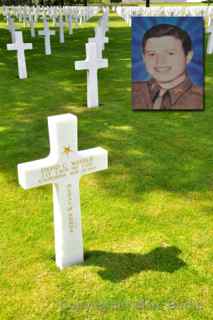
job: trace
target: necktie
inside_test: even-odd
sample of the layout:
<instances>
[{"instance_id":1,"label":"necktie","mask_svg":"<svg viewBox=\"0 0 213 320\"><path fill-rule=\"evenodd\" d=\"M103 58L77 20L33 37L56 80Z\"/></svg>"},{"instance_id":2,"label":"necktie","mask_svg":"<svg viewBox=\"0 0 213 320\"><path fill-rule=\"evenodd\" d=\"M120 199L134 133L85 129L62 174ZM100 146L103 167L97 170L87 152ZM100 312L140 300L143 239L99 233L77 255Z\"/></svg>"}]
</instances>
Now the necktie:
<instances>
[{"instance_id":1,"label":"necktie","mask_svg":"<svg viewBox=\"0 0 213 320\"><path fill-rule=\"evenodd\" d=\"M162 105L163 97L167 90L162 88L161 88L157 97L153 105L153 109L158 110L160 109Z\"/></svg>"}]
</instances>

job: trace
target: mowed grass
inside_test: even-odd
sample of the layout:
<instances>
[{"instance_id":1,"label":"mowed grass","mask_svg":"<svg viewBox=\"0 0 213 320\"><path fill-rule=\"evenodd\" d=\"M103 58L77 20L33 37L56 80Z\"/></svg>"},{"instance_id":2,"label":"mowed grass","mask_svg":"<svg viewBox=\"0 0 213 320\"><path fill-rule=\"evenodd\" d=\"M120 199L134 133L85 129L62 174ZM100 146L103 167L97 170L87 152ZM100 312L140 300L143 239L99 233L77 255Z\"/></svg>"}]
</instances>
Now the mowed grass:
<instances>
[{"instance_id":1,"label":"mowed grass","mask_svg":"<svg viewBox=\"0 0 213 320\"><path fill-rule=\"evenodd\" d=\"M85 108L86 98L86 71L74 71L74 61L85 59L85 44L97 22L97 17L84 24L70 36L66 32L64 45L59 44L58 35L52 39L52 56L44 56L43 37L31 39L29 30L24 30L24 42L33 42L34 51L26 51L26 56L29 78L21 81L17 77L16 54L5 50L6 44L11 42L5 23L1 22L0 53L0 189L0 318L29 320L36 319L66 320L75 319L91 319L204 320L213 318L212 305L212 265L213 161L213 56L206 56L206 83L205 98L206 106L204 112L131 112L131 30L121 18L111 13L110 18L109 42L103 55L109 59L109 68L99 71L100 108L89 109ZM109 170L82 177L80 188L85 258L84 264L67 268L61 272L55 267L52 204L52 187L48 186L25 191L18 185L16 167L18 163L44 158L49 152L47 116L73 112L78 118L79 150L100 146L109 150Z\"/></svg>"}]
</instances>

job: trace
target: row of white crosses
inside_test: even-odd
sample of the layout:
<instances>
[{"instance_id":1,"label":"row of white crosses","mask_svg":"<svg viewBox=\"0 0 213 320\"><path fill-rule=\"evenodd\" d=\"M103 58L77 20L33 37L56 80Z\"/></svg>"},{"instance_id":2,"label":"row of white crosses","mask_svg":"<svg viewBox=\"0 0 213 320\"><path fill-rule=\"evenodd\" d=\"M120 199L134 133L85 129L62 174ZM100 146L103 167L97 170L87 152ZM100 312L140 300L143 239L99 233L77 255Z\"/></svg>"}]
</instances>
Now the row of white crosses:
<instances>
[{"instance_id":1,"label":"row of white crosses","mask_svg":"<svg viewBox=\"0 0 213 320\"><path fill-rule=\"evenodd\" d=\"M8 26L8 28L11 33L12 37L12 44L8 44L7 46L7 50L16 50L17 52L18 74L20 79L24 79L27 78L27 73L25 55L25 50L33 48L32 43L25 44L23 41L23 36L21 31L15 31L15 27L13 19L9 15L7 18ZM55 31L52 31L49 29L48 22L45 16L43 18L44 24L44 28L41 32L40 30L38 34L44 36L45 52L46 56L51 54L51 47L50 36L55 34ZM60 32L60 43L64 43L64 23L63 16L59 16L59 22L58 24ZM31 36L35 36L34 26L35 20L33 20L32 16L30 16L31 20ZM68 16L70 17L69 22L69 34L72 34L72 16ZM97 10L93 10L93 13L97 12ZM90 17L92 11L90 11L90 15L87 15Z\"/></svg>"},{"instance_id":2,"label":"row of white crosses","mask_svg":"<svg viewBox=\"0 0 213 320\"><path fill-rule=\"evenodd\" d=\"M83 262L84 258L83 251L83 242L81 222L80 196L79 185L79 180L83 175L107 169L108 165L108 154L106 150L100 147L78 152L77 133L77 117L71 114L64 115L54 116L48 118L50 149L50 153L48 157L44 159L31 162L23 163L18 165L18 176L20 185L25 189L51 184L53 185L54 224L56 261L56 265L61 269L71 265Z\"/></svg>"},{"instance_id":3,"label":"row of white crosses","mask_svg":"<svg viewBox=\"0 0 213 320\"><path fill-rule=\"evenodd\" d=\"M99 19L98 23L95 29L95 37L91 38L88 39L88 42L95 42L96 44L97 50L97 54L99 58L102 58L102 51L104 50L105 44L106 43L108 43L108 37L105 37L105 34L108 30L108 25L109 13L108 9L105 9L103 16Z\"/></svg>"},{"instance_id":4,"label":"row of white crosses","mask_svg":"<svg viewBox=\"0 0 213 320\"><path fill-rule=\"evenodd\" d=\"M88 43L86 43L86 60L80 61L75 61L75 70L87 70L87 108L99 107L98 81L98 70L102 68L108 68L108 60L102 58L102 51L104 48L104 42L108 42L108 38L105 37L105 33L108 29L107 25L108 21L108 16L109 12L105 11L103 16L100 19L95 31L95 38L92 39L90 38Z\"/></svg>"},{"instance_id":5,"label":"row of white crosses","mask_svg":"<svg viewBox=\"0 0 213 320\"><path fill-rule=\"evenodd\" d=\"M14 42L14 34L15 30L14 19L16 18L20 22L24 22L25 28L28 24L30 26L31 36L35 38L35 25L40 19L49 21L52 20L55 27L56 23L57 18L58 20L58 24L60 31L60 42L63 43L63 37L64 39L63 30L66 19L68 22L69 34L72 34L72 20L75 19L76 25L76 29L78 28L78 24L86 21L93 16L97 14L100 9L97 7L84 7L80 6L70 7L28 7L24 6L24 7L18 6L20 7L3 7L3 14L7 20L8 28L12 35ZM66 17L64 22L63 17Z\"/></svg>"},{"instance_id":6,"label":"row of white crosses","mask_svg":"<svg viewBox=\"0 0 213 320\"><path fill-rule=\"evenodd\" d=\"M74 16L71 14L65 16L61 14L60 15L51 17L44 15L40 18L43 20L49 21L51 18L54 26L58 25L59 29L60 39L60 43L64 43L64 28L66 24L67 19L69 34L72 34L72 24ZM38 19L34 16L30 14L26 19L27 23L25 24L29 24L30 28L31 36L33 39L36 35L35 30L35 26L38 21ZM8 28L12 35L12 37L14 33L16 28L14 22L14 18L10 16L7 16L7 20ZM86 19L83 20L81 16L79 18L78 14L76 17L75 15L76 27L77 30L79 21L81 23L86 21ZM89 18L92 16L88 16Z\"/></svg>"},{"instance_id":7,"label":"row of white crosses","mask_svg":"<svg viewBox=\"0 0 213 320\"><path fill-rule=\"evenodd\" d=\"M58 18L58 22L56 22L57 20L55 16L55 25L59 27L59 41L60 43L64 43L64 31L66 24L63 16L61 14ZM43 35L46 36L46 34L50 34L49 33L48 29L49 31L48 21L46 17L43 18L44 22L44 28L43 33L40 33L39 31L39 35ZM71 35L72 35L73 31L72 26L72 15L68 16L68 34ZM51 35L55 35L55 31L51 33Z\"/></svg>"},{"instance_id":8,"label":"row of white crosses","mask_svg":"<svg viewBox=\"0 0 213 320\"><path fill-rule=\"evenodd\" d=\"M118 7L113 7L113 10L126 21L129 26L131 26L131 17L134 16L190 16L204 16L207 20L208 30L207 28L207 33L209 33L207 48L207 54L212 54L213 52L213 24L211 24L213 20L212 18L213 14L213 7L200 6L188 7L152 7L148 8L142 7L122 7L116 6Z\"/></svg>"},{"instance_id":9,"label":"row of white crosses","mask_svg":"<svg viewBox=\"0 0 213 320\"><path fill-rule=\"evenodd\" d=\"M112 10L117 12L118 15L123 17L125 19L128 14L133 15L152 16L156 16L160 15L167 16L199 16L203 16L208 18L209 16L213 16L213 7L211 6L201 6L177 7L173 6L173 7L166 6L162 7L158 6L146 8L147 7L137 6L130 6L126 7L122 6L115 6L117 7L112 7Z\"/></svg>"},{"instance_id":10,"label":"row of white crosses","mask_svg":"<svg viewBox=\"0 0 213 320\"><path fill-rule=\"evenodd\" d=\"M156 7L149 7L149 8L138 6L139 7L134 6L130 6L126 7L117 6L112 8L113 10L114 11L126 21L129 26L131 26L131 16L135 15L140 16L202 16L207 20L208 26L210 22L209 19L213 17L213 7L211 6L206 6L174 7L160 7L154 6Z\"/></svg>"},{"instance_id":11,"label":"row of white crosses","mask_svg":"<svg viewBox=\"0 0 213 320\"><path fill-rule=\"evenodd\" d=\"M48 24L47 20L45 18L44 21L44 30L40 30L39 32L39 36L40 35L44 36L45 46L45 54L47 55L51 55L51 46L50 39L51 35L55 35L55 31L54 30L50 30Z\"/></svg>"},{"instance_id":12,"label":"row of white crosses","mask_svg":"<svg viewBox=\"0 0 213 320\"><path fill-rule=\"evenodd\" d=\"M62 15L66 16L70 15L74 16L78 15L80 17L81 15L81 20L89 19L89 17L91 17L97 14L100 9L96 6L91 6L87 7L83 6L63 6L65 7L50 6L3 6L3 16L7 17L8 16L12 16L16 17L19 21L20 22L26 22L27 18L31 15L33 15L36 21L42 16L51 18L56 17Z\"/></svg>"}]
</instances>

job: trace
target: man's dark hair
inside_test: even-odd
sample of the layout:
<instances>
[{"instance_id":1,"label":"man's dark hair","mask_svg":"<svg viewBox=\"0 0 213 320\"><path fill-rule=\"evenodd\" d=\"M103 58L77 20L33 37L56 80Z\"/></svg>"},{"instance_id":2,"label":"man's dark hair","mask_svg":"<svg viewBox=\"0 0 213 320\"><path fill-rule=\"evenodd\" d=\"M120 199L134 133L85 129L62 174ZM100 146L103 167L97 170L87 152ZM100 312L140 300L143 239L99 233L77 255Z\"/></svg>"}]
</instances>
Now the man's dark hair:
<instances>
[{"instance_id":1,"label":"man's dark hair","mask_svg":"<svg viewBox=\"0 0 213 320\"><path fill-rule=\"evenodd\" d=\"M187 32L174 25L166 24L159 24L149 29L144 35L142 44L143 50L144 51L146 43L149 38L152 38L166 36L172 36L176 38L177 39L181 40L183 48L185 55L187 55L192 49L192 43L190 38Z\"/></svg>"}]
</instances>

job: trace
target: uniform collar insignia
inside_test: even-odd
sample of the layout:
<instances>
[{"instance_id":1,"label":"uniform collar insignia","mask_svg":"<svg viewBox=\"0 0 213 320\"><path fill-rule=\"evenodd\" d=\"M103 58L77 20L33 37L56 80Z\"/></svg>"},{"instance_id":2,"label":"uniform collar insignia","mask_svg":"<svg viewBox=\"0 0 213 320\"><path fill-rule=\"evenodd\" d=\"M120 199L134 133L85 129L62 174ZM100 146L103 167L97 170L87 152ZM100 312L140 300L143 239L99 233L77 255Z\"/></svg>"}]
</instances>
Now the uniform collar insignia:
<instances>
[{"instance_id":1,"label":"uniform collar insignia","mask_svg":"<svg viewBox=\"0 0 213 320\"><path fill-rule=\"evenodd\" d=\"M169 90L169 92L171 100L171 104L174 105L179 98L181 96L192 87L192 83L190 79L187 76L186 79L181 83L175 87Z\"/></svg>"}]
</instances>

